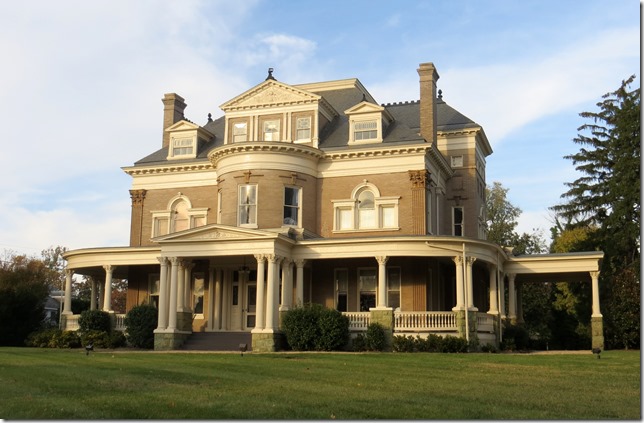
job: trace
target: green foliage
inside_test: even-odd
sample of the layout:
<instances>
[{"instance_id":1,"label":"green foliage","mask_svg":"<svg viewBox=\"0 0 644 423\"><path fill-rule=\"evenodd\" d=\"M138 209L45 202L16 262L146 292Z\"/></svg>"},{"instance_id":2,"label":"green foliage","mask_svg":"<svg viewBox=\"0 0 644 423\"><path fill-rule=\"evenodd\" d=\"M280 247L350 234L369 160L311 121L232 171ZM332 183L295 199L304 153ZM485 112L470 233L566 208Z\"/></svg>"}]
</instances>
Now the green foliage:
<instances>
[{"instance_id":1,"label":"green foliage","mask_svg":"<svg viewBox=\"0 0 644 423\"><path fill-rule=\"evenodd\" d=\"M641 295L639 282L635 273L632 269L626 269L616 276L613 282L612 293L605 307L611 312L606 317L606 322L605 341L610 347L627 349L631 348L640 349L640 323L641 317L639 312L641 301Z\"/></svg>"},{"instance_id":2,"label":"green foliage","mask_svg":"<svg viewBox=\"0 0 644 423\"><path fill-rule=\"evenodd\" d=\"M124 322L126 329L126 335L128 343L133 347L151 349L154 347L154 331L158 323L158 311L154 306L142 304L134 307L127 313Z\"/></svg>"},{"instance_id":3,"label":"green foliage","mask_svg":"<svg viewBox=\"0 0 644 423\"><path fill-rule=\"evenodd\" d=\"M349 334L349 319L336 310L328 309L318 304L310 304L287 311L282 322L288 346L293 350L304 351L327 351L341 349L347 345Z\"/></svg>"},{"instance_id":4,"label":"green foliage","mask_svg":"<svg viewBox=\"0 0 644 423\"><path fill-rule=\"evenodd\" d=\"M94 348L111 348L111 341L109 332L98 330L89 330L81 333L81 340L82 346L86 346L92 344Z\"/></svg>"},{"instance_id":5,"label":"green foliage","mask_svg":"<svg viewBox=\"0 0 644 423\"><path fill-rule=\"evenodd\" d=\"M501 350L520 351L526 351L529 347L530 340L528 331L521 325L507 325L503 330L503 338L501 344Z\"/></svg>"},{"instance_id":6,"label":"green foliage","mask_svg":"<svg viewBox=\"0 0 644 423\"><path fill-rule=\"evenodd\" d=\"M385 329L381 324L377 323L372 323L368 325L366 333L366 344L367 350L372 351L383 351L386 347L386 340Z\"/></svg>"},{"instance_id":7,"label":"green foliage","mask_svg":"<svg viewBox=\"0 0 644 423\"><path fill-rule=\"evenodd\" d=\"M46 348L51 347L52 340L63 331L55 328L50 329L41 330L30 333L25 342L26 346L31 347L42 348Z\"/></svg>"},{"instance_id":8,"label":"green foliage","mask_svg":"<svg viewBox=\"0 0 644 423\"><path fill-rule=\"evenodd\" d=\"M90 331L103 331L109 333L111 330L111 321L109 313L104 311L98 310L84 310L80 315L78 322L79 326L79 330L83 333Z\"/></svg>"},{"instance_id":9,"label":"green foliage","mask_svg":"<svg viewBox=\"0 0 644 423\"><path fill-rule=\"evenodd\" d=\"M468 352L468 343L466 339L461 338L448 335L444 337L430 333L426 338L399 335L395 335L393 341L393 350L396 352L420 352L443 353L464 353Z\"/></svg>"},{"instance_id":10,"label":"green foliage","mask_svg":"<svg viewBox=\"0 0 644 423\"><path fill-rule=\"evenodd\" d=\"M39 329L44 320L44 305L49 292L47 282L47 270L41 261L21 256L13 256L8 260L0 262L0 345L7 345L22 346L29 334Z\"/></svg>"},{"instance_id":11,"label":"green foliage","mask_svg":"<svg viewBox=\"0 0 644 423\"><path fill-rule=\"evenodd\" d=\"M109 342L110 348L116 348L125 347L127 343L127 340L125 334L121 331L112 331L109 336Z\"/></svg>"}]
</instances>

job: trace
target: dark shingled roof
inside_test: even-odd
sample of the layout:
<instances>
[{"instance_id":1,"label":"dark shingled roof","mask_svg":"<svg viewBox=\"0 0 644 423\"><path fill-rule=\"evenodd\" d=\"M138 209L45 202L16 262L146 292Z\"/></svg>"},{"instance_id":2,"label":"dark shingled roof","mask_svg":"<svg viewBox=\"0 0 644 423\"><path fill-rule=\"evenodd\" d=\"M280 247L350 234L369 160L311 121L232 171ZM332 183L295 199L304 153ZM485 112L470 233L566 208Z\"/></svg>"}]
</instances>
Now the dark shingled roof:
<instances>
[{"instance_id":1,"label":"dark shingled roof","mask_svg":"<svg viewBox=\"0 0 644 423\"><path fill-rule=\"evenodd\" d=\"M320 135L319 148L323 150L362 148L369 145L348 146L349 122L344 111L358 104L363 101L363 92L356 87L351 88L317 92L340 114L323 129ZM412 144L425 142L420 135L420 102L416 101L382 104L395 120L385 130L382 144ZM479 125L450 106L439 97L437 101L437 131L449 131L481 127ZM209 151L223 145L225 120L223 116L213 121L209 120L203 127L214 135L213 139L200 145L198 149L197 161L207 161L207 155ZM163 148L137 161L134 165L147 165L167 161L168 148ZM196 159L172 160L173 163L194 162Z\"/></svg>"}]
</instances>

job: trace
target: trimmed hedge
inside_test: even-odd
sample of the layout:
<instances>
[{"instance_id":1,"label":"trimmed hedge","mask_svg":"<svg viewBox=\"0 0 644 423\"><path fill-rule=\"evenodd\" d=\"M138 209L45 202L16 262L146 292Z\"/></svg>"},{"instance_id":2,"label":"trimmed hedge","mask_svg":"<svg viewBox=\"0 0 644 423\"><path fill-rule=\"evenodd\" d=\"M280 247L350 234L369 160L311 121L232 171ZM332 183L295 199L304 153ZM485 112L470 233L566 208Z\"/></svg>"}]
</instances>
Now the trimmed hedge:
<instances>
[{"instance_id":1,"label":"trimmed hedge","mask_svg":"<svg viewBox=\"0 0 644 423\"><path fill-rule=\"evenodd\" d=\"M90 331L98 331L111 332L111 321L110 314L107 312L99 310L86 310L81 313L78 320L79 330L82 333L86 333Z\"/></svg>"},{"instance_id":2,"label":"trimmed hedge","mask_svg":"<svg viewBox=\"0 0 644 423\"><path fill-rule=\"evenodd\" d=\"M73 331L62 331L55 328L40 331L30 334L26 341L26 346L41 348L77 348L81 347L81 340L77 333Z\"/></svg>"},{"instance_id":3,"label":"trimmed hedge","mask_svg":"<svg viewBox=\"0 0 644 423\"><path fill-rule=\"evenodd\" d=\"M284 316L282 324L288 346L293 350L302 351L326 351L341 350L347 345L349 337L349 319L336 310L328 309L318 304L310 304L287 311Z\"/></svg>"}]
</instances>

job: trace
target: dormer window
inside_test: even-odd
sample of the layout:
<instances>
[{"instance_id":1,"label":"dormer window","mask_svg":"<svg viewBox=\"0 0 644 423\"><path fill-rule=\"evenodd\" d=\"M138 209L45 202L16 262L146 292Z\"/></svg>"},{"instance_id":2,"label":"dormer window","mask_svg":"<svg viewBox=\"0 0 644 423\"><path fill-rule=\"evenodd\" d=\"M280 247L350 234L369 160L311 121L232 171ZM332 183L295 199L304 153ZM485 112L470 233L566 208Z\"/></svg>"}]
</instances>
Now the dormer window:
<instances>
[{"instance_id":1,"label":"dormer window","mask_svg":"<svg viewBox=\"0 0 644 423\"><path fill-rule=\"evenodd\" d=\"M191 138L181 138L177 139L172 139L172 157L185 156L190 156L194 157L194 140Z\"/></svg>"},{"instance_id":2,"label":"dormer window","mask_svg":"<svg viewBox=\"0 0 644 423\"><path fill-rule=\"evenodd\" d=\"M359 122L354 122L354 140L357 141L366 140L370 140L378 138L378 124L377 120L369 120L371 121Z\"/></svg>"},{"instance_id":3,"label":"dormer window","mask_svg":"<svg viewBox=\"0 0 644 423\"><path fill-rule=\"evenodd\" d=\"M350 123L349 144L357 144L380 143L383 141L383 135L387 126L393 121L393 118L387 110L383 107L363 100L362 102L345 111L345 113L349 118Z\"/></svg>"}]
</instances>

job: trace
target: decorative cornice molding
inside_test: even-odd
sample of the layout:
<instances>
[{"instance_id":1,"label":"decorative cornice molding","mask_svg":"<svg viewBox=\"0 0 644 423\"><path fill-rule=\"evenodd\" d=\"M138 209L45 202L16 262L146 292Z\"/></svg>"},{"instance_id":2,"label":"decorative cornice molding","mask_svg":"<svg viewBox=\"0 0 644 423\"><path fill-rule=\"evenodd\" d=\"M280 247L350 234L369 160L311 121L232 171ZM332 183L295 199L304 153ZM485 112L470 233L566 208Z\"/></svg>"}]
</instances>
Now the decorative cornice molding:
<instances>
[{"instance_id":1,"label":"decorative cornice molding","mask_svg":"<svg viewBox=\"0 0 644 423\"><path fill-rule=\"evenodd\" d=\"M213 165L209 162L203 162L199 163L174 164L172 165L165 164L156 166L142 167L123 167L122 170L127 174L131 176L162 174L192 171L196 171L213 170Z\"/></svg>"},{"instance_id":2,"label":"decorative cornice molding","mask_svg":"<svg viewBox=\"0 0 644 423\"><path fill-rule=\"evenodd\" d=\"M324 156L325 159L339 160L361 158L384 156L395 156L400 155L425 153L431 149L431 145L425 144L420 145L393 147L387 147L375 149L363 150L349 150L345 149L336 151L326 152Z\"/></svg>"},{"instance_id":3,"label":"decorative cornice molding","mask_svg":"<svg viewBox=\"0 0 644 423\"><path fill-rule=\"evenodd\" d=\"M212 151L207 155L213 167L216 167L217 162L223 158L233 154L244 153L278 153L299 154L319 159L323 157L323 152L317 149L303 145L283 142L270 142L263 141L259 142L252 142L228 144Z\"/></svg>"}]
</instances>

